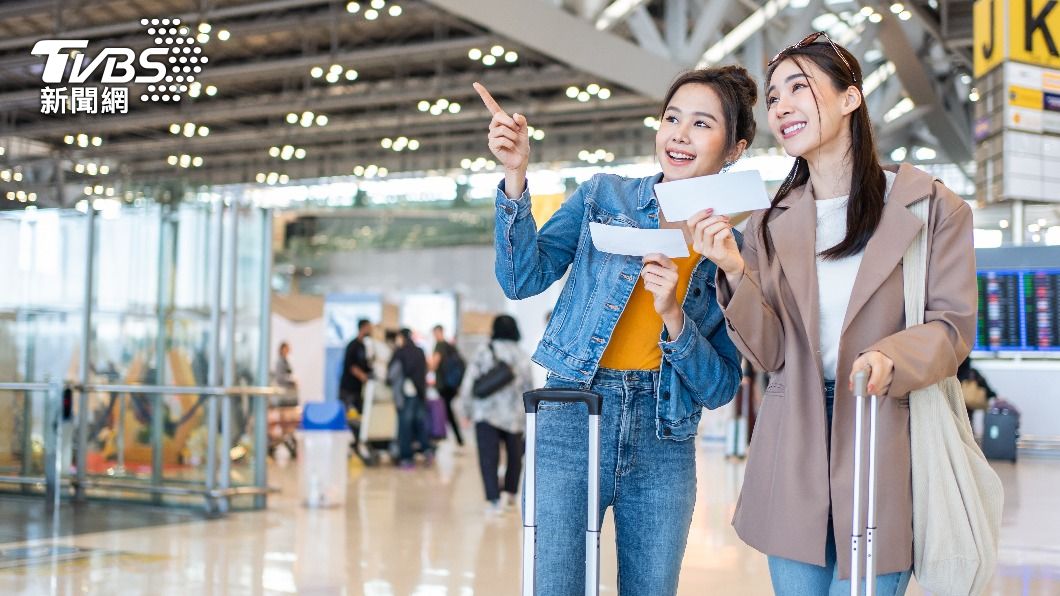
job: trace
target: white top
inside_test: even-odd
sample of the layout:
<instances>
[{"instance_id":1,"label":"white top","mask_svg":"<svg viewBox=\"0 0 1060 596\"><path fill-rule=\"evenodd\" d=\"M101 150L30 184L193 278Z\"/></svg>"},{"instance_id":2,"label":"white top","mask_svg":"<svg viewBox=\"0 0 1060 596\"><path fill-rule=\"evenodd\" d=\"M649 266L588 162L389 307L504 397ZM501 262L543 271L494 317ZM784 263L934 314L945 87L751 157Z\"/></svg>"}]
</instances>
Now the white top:
<instances>
[{"instance_id":1,"label":"white top","mask_svg":"<svg viewBox=\"0 0 1060 596\"><path fill-rule=\"evenodd\" d=\"M819 341L824 377L828 380L835 380L841 331L852 291L862 259L862 252L855 255L833 260L825 260L819 255L816 260L819 295ZM846 234L846 224L848 195L834 198L815 200L817 217L815 251L818 255L841 242ZM896 175L885 170L886 183L885 200L891 189Z\"/></svg>"}]
</instances>

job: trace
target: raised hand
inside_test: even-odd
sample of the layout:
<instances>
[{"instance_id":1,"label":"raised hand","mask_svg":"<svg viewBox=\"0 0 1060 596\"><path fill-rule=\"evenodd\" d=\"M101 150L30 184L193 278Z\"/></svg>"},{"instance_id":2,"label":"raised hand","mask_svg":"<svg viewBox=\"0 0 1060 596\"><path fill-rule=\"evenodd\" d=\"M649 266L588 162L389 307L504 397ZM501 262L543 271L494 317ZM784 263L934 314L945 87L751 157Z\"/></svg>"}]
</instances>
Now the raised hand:
<instances>
[{"instance_id":1,"label":"raised hand","mask_svg":"<svg viewBox=\"0 0 1060 596\"><path fill-rule=\"evenodd\" d=\"M506 193L511 198L522 193L527 168L529 161L529 141L528 126L525 116L517 113L510 116L504 111L484 86L476 82L472 85L492 115L488 136L488 146L493 154L505 169Z\"/></svg>"}]
</instances>

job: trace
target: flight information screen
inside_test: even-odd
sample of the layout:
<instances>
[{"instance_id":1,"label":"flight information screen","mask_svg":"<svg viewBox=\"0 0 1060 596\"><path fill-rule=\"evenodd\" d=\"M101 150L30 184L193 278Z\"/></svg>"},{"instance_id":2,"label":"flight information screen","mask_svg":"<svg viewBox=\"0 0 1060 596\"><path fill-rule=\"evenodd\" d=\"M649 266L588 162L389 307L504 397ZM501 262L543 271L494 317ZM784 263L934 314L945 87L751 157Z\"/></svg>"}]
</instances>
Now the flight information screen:
<instances>
[{"instance_id":1,"label":"flight information screen","mask_svg":"<svg viewBox=\"0 0 1060 596\"><path fill-rule=\"evenodd\" d=\"M1038 270L980 270L977 275L979 305L976 350L1006 350L1025 351L1060 350L1060 269L1042 269Z\"/></svg>"}]
</instances>

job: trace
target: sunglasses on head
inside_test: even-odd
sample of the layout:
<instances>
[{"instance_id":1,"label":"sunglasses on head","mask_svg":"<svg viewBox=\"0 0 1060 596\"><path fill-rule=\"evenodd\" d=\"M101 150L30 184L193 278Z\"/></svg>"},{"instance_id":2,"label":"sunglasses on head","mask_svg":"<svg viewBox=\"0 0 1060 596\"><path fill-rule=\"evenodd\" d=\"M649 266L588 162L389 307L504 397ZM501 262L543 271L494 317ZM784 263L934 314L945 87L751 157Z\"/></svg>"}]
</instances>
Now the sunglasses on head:
<instances>
[{"instance_id":1,"label":"sunglasses on head","mask_svg":"<svg viewBox=\"0 0 1060 596\"><path fill-rule=\"evenodd\" d=\"M850 73L854 83L858 83L858 79L851 65L837 46L824 31L817 31L807 36L797 43L786 48L777 53L768 63L766 67L771 67L787 55L791 51L808 46L815 43L823 36L824 38L842 61Z\"/></svg>"}]
</instances>

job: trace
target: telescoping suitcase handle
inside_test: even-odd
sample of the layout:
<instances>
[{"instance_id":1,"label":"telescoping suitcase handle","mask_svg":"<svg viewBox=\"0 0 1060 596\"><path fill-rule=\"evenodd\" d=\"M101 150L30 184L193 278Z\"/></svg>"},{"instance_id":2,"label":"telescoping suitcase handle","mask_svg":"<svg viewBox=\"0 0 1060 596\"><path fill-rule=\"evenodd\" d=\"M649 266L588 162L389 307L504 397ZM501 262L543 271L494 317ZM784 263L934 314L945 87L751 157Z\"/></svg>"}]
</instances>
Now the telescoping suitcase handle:
<instances>
[{"instance_id":1,"label":"telescoping suitcase handle","mask_svg":"<svg viewBox=\"0 0 1060 596\"><path fill-rule=\"evenodd\" d=\"M864 404L867 394L866 389L867 375L863 370L855 374L855 398L856 402L854 468L851 550L851 596L859 596L859 559L862 536L861 515L861 494ZM877 394L872 394L870 399L869 420L868 505L865 528L866 543L865 556L866 596L874 596L876 585L875 535L877 530L876 515L877 428L878 400Z\"/></svg>"},{"instance_id":2,"label":"telescoping suitcase handle","mask_svg":"<svg viewBox=\"0 0 1060 596\"><path fill-rule=\"evenodd\" d=\"M587 391L566 389L542 389L525 393L523 398L526 414L526 453L525 502L523 514L522 596L535 596L536 558L536 416L541 402L585 403L589 412L588 437L588 481L587 502L588 520L586 529L585 574L585 596L599 596L599 459L600 449L599 422L602 400L599 394Z\"/></svg>"}]
</instances>

